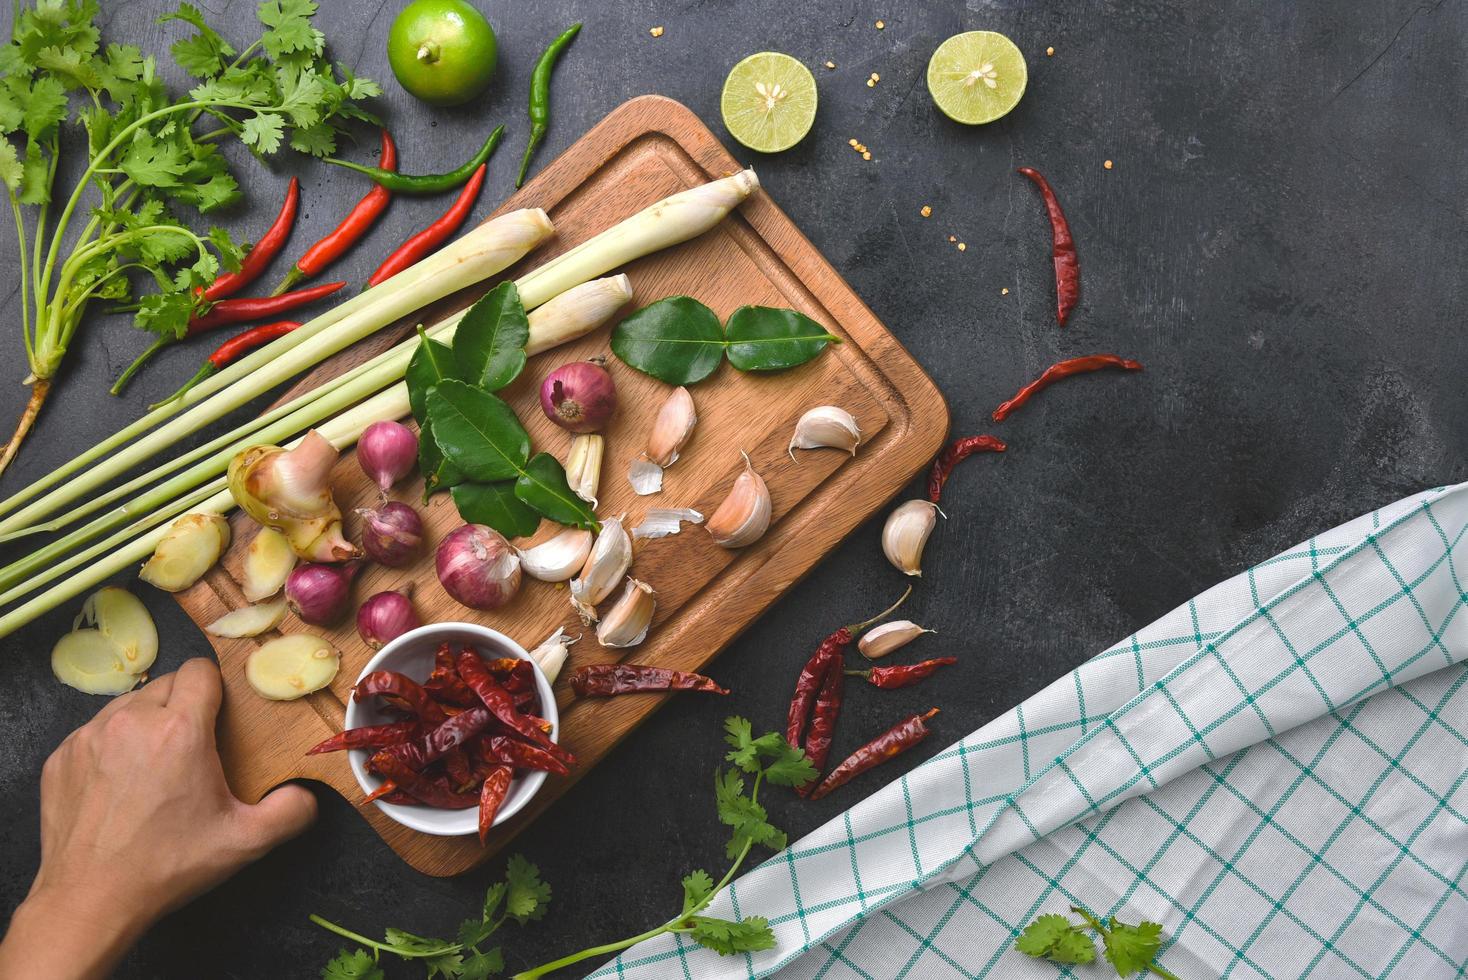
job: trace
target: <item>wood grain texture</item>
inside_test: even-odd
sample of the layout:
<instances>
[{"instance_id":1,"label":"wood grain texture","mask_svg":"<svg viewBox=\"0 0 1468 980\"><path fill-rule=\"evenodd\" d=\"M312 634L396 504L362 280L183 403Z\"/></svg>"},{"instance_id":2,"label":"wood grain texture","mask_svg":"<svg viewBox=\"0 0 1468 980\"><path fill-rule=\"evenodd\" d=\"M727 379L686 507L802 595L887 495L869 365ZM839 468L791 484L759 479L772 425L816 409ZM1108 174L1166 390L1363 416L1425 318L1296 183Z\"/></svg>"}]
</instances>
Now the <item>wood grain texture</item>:
<instances>
[{"instance_id":1,"label":"wood grain texture","mask_svg":"<svg viewBox=\"0 0 1468 980\"><path fill-rule=\"evenodd\" d=\"M627 266L636 293L628 311L667 295L689 293L724 317L745 303L796 307L845 341L798 370L770 375L741 374L726 365L693 390L699 425L659 495L637 498L625 474L669 388L613 360L621 407L608 433L599 514L626 514L629 529L652 507L691 506L709 515L726 494L747 452L773 492L774 520L764 539L736 553L720 549L701 528L687 527L677 537L640 542L633 571L659 593L654 627L646 642L620 658L588 636L573 648L568 667L617 659L700 671L746 626L927 464L947 435L947 409L935 385L773 201L760 190L711 233ZM542 206L557 226L555 239L505 276L515 276L673 192L739 170L739 165L694 114L673 100L650 96L629 101L606 117L501 209ZM288 778L318 779L352 801L362 795L342 755L304 756L306 748L340 729L347 696L370 652L348 623L327 634L342 652L342 669L331 686L298 702L278 703L258 699L243 681L243 664L260 641L213 639L226 684L218 741L234 791L251 802ZM563 683L557 686L565 743L581 762L569 779L550 779L530 807L497 831L483 850L473 838L437 839L402 828L371 806L361 813L403 859L427 875L459 874L492 856L663 702L666 694L574 701ZM582 633L564 588L528 580L507 609L484 615L462 607L445 595L432 570L431 546L461 522L445 493L425 509L429 549L410 569L369 568L357 579L356 598L412 584L423 621L457 620L487 624L533 647L558 626ZM564 458L570 437L542 417L536 397L540 377L561 362L607 353L608 327L532 361L522 377L503 393L528 425L534 447ZM865 437L855 458L831 449L786 455L792 427L803 411L820 404L839 404L856 415ZM222 564L178 600L197 623L207 623L244 602L238 583L240 557L254 531L246 517L234 515L236 542ZM334 357L300 382L290 396L334 376L407 335L414 317ZM371 503L377 495L349 453L334 472L333 486L344 513ZM490 282L446 300L420 318L426 321L463 306L494 285ZM415 479L395 489L397 499L414 500L422 485ZM559 529L547 522L527 543L537 543ZM285 631L303 628L292 618Z\"/></svg>"}]
</instances>

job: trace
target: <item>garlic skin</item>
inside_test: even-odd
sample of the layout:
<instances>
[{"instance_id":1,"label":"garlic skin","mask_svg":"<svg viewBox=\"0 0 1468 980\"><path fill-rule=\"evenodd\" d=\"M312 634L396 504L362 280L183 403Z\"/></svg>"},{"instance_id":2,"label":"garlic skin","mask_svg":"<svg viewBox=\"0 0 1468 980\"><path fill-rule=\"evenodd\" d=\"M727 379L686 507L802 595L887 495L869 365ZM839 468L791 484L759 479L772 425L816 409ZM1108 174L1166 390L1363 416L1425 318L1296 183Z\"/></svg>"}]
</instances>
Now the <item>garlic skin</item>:
<instances>
[{"instance_id":1,"label":"garlic skin","mask_svg":"<svg viewBox=\"0 0 1468 980\"><path fill-rule=\"evenodd\" d=\"M328 440L312 429L291 451L268 445L246 448L231 460L228 472L228 487L236 503L259 523L284 533L297 557L313 562L338 562L362 556L360 551L343 537L340 511L331 495L328 479L339 454Z\"/></svg>"},{"instance_id":2,"label":"garlic skin","mask_svg":"<svg viewBox=\"0 0 1468 980\"><path fill-rule=\"evenodd\" d=\"M602 521L602 528L578 576L570 585L572 603L587 624L597 622L595 606L607 598L620 582L631 565L633 556L632 542L623 526L621 516Z\"/></svg>"},{"instance_id":3,"label":"garlic skin","mask_svg":"<svg viewBox=\"0 0 1468 980\"><path fill-rule=\"evenodd\" d=\"M654 590L644 582L629 577L622 595L602 619L597 628L597 639L602 646L612 648L625 648L638 645L644 640L649 630L656 603Z\"/></svg>"},{"instance_id":4,"label":"garlic skin","mask_svg":"<svg viewBox=\"0 0 1468 980\"><path fill-rule=\"evenodd\" d=\"M572 578L584 565L593 545L593 536L591 532L583 529L571 528L542 543L529 549L515 549L520 559L523 572L533 578L547 582L563 582Z\"/></svg>"},{"instance_id":5,"label":"garlic skin","mask_svg":"<svg viewBox=\"0 0 1468 980\"><path fill-rule=\"evenodd\" d=\"M697 422L697 415L692 398L686 387L680 387L670 394L658 414L649 435L646 453L647 458L657 466L665 468L677 461L681 449L690 437Z\"/></svg>"},{"instance_id":6,"label":"garlic skin","mask_svg":"<svg viewBox=\"0 0 1468 980\"><path fill-rule=\"evenodd\" d=\"M855 418L848 412L836 406L821 406L807 411L798 421L787 450L793 461L796 449L836 448L847 451L854 456L861 439L861 432Z\"/></svg>"},{"instance_id":7,"label":"garlic skin","mask_svg":"<svg viewBox=\"0 0 1468 980\"><path fill-rule=\"evenodd\" d=\"M662 489L663 471L662 467L643 456L633 459L629 465L628 480L635 493L640 496L644 496L656 493Z\"/></svg>"},{"instance_id":8,"label":"garlic skin","mask_svg":"<svg viewBox=\"0 0 1468 980\"><path fill-rule=\"evenodd\" d=\"M580 636L570 639L566 639L564 627L560 627L538 646L529 652L531 657L541 669L550 684L554 684L565 664L568 658L568 648L579 640Z\"/></svg>"},{"instance_id":9,"label":"garlic skin","mask_svg":"<svg viewBox=\"0 0 1468 980\"><path fill-rule=\"evenodd\" d=\"M919 499L905 502L889 515L882 533L882 546L884 553L893 566L909 576L920 577L922 553L940 512L936 504Z\"/></svg>"},{"instance_id":10,"label":"garlic skin","mask_svg":"<svg viewBox=\"0 0 1468 980\"><path fill-rule=\"evenodd\" d=\"M683 523L701 524L705 517L696 510L688 508L671 509L667 508L652 508L646 514L641 524L635 527L632 532L632 540L660 538L678 534Z\"/></svg>"},{"instance_id":11,"label":"garlic skin","mask_svg":"<svg viewBox=\"0 0 1468 980\"><path fill-rule=\"evenodd\" d=\"M605 447L605 438L600 433L576 434L572 440L565 467L566 474L569 486L581 499L591 504L594 510L598 505L597 494Z\"/></svg>"},{"instance_id":12,"label":"garlic skin","mask_svg":"<svg viewBox=\"0 0 1468 980\"><path fill-rule=\"evenodd\" d=\"M736 479L730 493L704 525L716 543L722 547L731 549L743 547L753 543L763 536L770 524L772 512L772 499L766 483L754 470L749 457L744 454L745 469Z\"/></svg>"},{"instance_id":13,"label":"garlic skin","mask_svg":"<svg viewBox=\"0 0 1468 980\"><path fill-rule=\"evenodd\" d=\"M863 656L871 661L884 657L922 635L937 632L922 627L908 620L898 620L874 627L862 636L858 643L858 649Z\"/></svg>"}]
</instances>

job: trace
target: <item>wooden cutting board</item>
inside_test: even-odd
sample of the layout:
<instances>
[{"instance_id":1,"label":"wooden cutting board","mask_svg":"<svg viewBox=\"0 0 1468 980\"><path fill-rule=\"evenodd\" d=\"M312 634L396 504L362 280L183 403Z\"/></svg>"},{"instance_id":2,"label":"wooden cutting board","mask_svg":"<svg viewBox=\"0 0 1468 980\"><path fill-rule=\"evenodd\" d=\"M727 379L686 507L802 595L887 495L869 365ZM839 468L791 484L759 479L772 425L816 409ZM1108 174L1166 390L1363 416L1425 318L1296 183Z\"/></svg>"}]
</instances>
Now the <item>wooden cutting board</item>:
<instances>
[{"instance_id":1,"label":"wooden cutting board","mask_svg":"<svg viewBox=\"0 0 1468 980\"><path fill-rule=\"evenodd\" d=\"M737 553L720 549L699 526L669 538L639 542L633 573L658 591L655 624L646 642L629 652L602 649L591 634L571 648L569 667L618 659L700 671L766 608L905 485L939 451L947 430L947 407L932 381L764 191L759 191L711 233L627 266L636 293L628 311L669 295L692 294L724 317L743 304L796 307L844 340L799 369L771 375L741 374L727 364L693 389L699 424L660 494L638 498L625 476L669 387L612 359L621 407L607 434L599 514L626 514L630 530L651 507L691 507L710 515L740 472L742 449L773 492L774 521L758 543ZM689 109L667 98L648 96L629 101L605 118L499 210L541 206L555 223L556 237L505 276L510 279L667 195L741 169L739 164ZM244 682L243 664L260 640L212 640L226 683L218 740L229 780L237 795L252 802L286 779L316 779L355 802L363 796L342 754L305 756L306 748L341 729L349 689L371 653L349 623L327 634L342 652L342 667L332 686L296 702L267 702ZM648 694L577 702L562 683L557 685L563 740L580 761L570 778L551 777L528 808L497 830L484 850L473 837L436 838L405 829L371 806L360 811L393 850L424 874L457 875L486 860L555 801L669 696ZM424 622L459 620L486 624L533 648L559 625L582 634L564 588L527 579L507 609L479 614L449 599L435 578L431 546L461 522L446 493L424 510L431 547L410 569L367 568L356 582L356 598L413 583L415 603ZM570 436L547 421L538 408L538 382L550 369L569 361L608 353L609 327L534 359L505 394L529 429L534 447L564 458ZM195 622L204 624L245 603L237 583L241 554L256 529L247 517L234 514L235 541L223 563L178 599ZM805 411L820 404L839 404L857 417L864 436L856 457L830 449L800 452L793 461L786 451L794 424ZM412 322L404 321L325 363L290 393L304 391L407 336ZM350 452L340 462L331 482L343 512L371 504L376 494ZM493 285L488 283L441 303L421 320L462 308ZM395 489L395 498L415 502L422 484L414 478ZM547 521L530 543L538 543L560 529ZM291 616L284 631L304 628Z\"/></svg>"}]
</instances>

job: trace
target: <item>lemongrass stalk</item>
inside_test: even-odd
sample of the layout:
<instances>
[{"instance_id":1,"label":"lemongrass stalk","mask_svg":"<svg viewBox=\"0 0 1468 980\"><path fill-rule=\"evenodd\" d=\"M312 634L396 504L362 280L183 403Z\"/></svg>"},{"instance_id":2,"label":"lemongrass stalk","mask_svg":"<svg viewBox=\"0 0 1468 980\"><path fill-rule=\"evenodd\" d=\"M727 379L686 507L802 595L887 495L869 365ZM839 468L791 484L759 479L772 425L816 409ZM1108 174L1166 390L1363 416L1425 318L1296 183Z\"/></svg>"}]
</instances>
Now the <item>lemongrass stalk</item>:
<instances>
[{"instance_id":1,"label":"lemongrass stalk","mask_svg":"<svg viewBox=\"0 0 1468 980\"><path fill-rule=\"evenodd\" d=\"M163 406L0 504L2 515L141 433L152 431L96 465L82 478L67 482L0 521L0 533L12 531L48 514L222 416L384 326L451 293L502 271L550 236L553 229L545 213L537 208L512 212L483 224L445 249L415 267L382 284L343 305L352 308L343 315L319 318L262 348L209 379L174 404ZM406 285L393 289L400 277ZM163 422L182 408L184 413Z\"/></svg>"}]
</instances>

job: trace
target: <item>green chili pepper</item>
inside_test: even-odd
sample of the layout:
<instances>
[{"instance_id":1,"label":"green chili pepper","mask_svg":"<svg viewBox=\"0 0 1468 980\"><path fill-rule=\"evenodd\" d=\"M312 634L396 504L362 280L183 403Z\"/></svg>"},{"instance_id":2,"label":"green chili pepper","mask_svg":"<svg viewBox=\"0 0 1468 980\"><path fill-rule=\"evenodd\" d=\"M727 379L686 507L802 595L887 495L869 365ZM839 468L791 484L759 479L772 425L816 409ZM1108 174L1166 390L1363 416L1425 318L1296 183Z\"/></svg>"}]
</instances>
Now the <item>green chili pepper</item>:
<instances>
[{"instance_id":1,"label":"green chili pepper","mask_svg":"<svg viewBox=\"0 0 1468 980\"><path fill-rule=\"evenodd\" d=\"M550 105L549 89L552 72L560 56L581 29L582 23L574 24L552 42L540 57L533 71L529 95L528 113L532 128L520 171L516 181L517 188L523 184L533 154L548 128Z\"/></svg>"},{"instance_id":2,"label":"green chili pepper","mask_svg":"<svg viewBox=\"0 0 1468 980\"><path fill-rule=\"evenodd\" d=\"M504 128L502 124L492 132L474 156L457 168L447 173L420 175L410 175L375 167L366 166L334 158L326 158L325 162L341 166L366 175L380 186L390 191L408 194L431 194L450 190L466 183L476 170L490 158L502 138Z\"/></svg>"}]
</instances>

